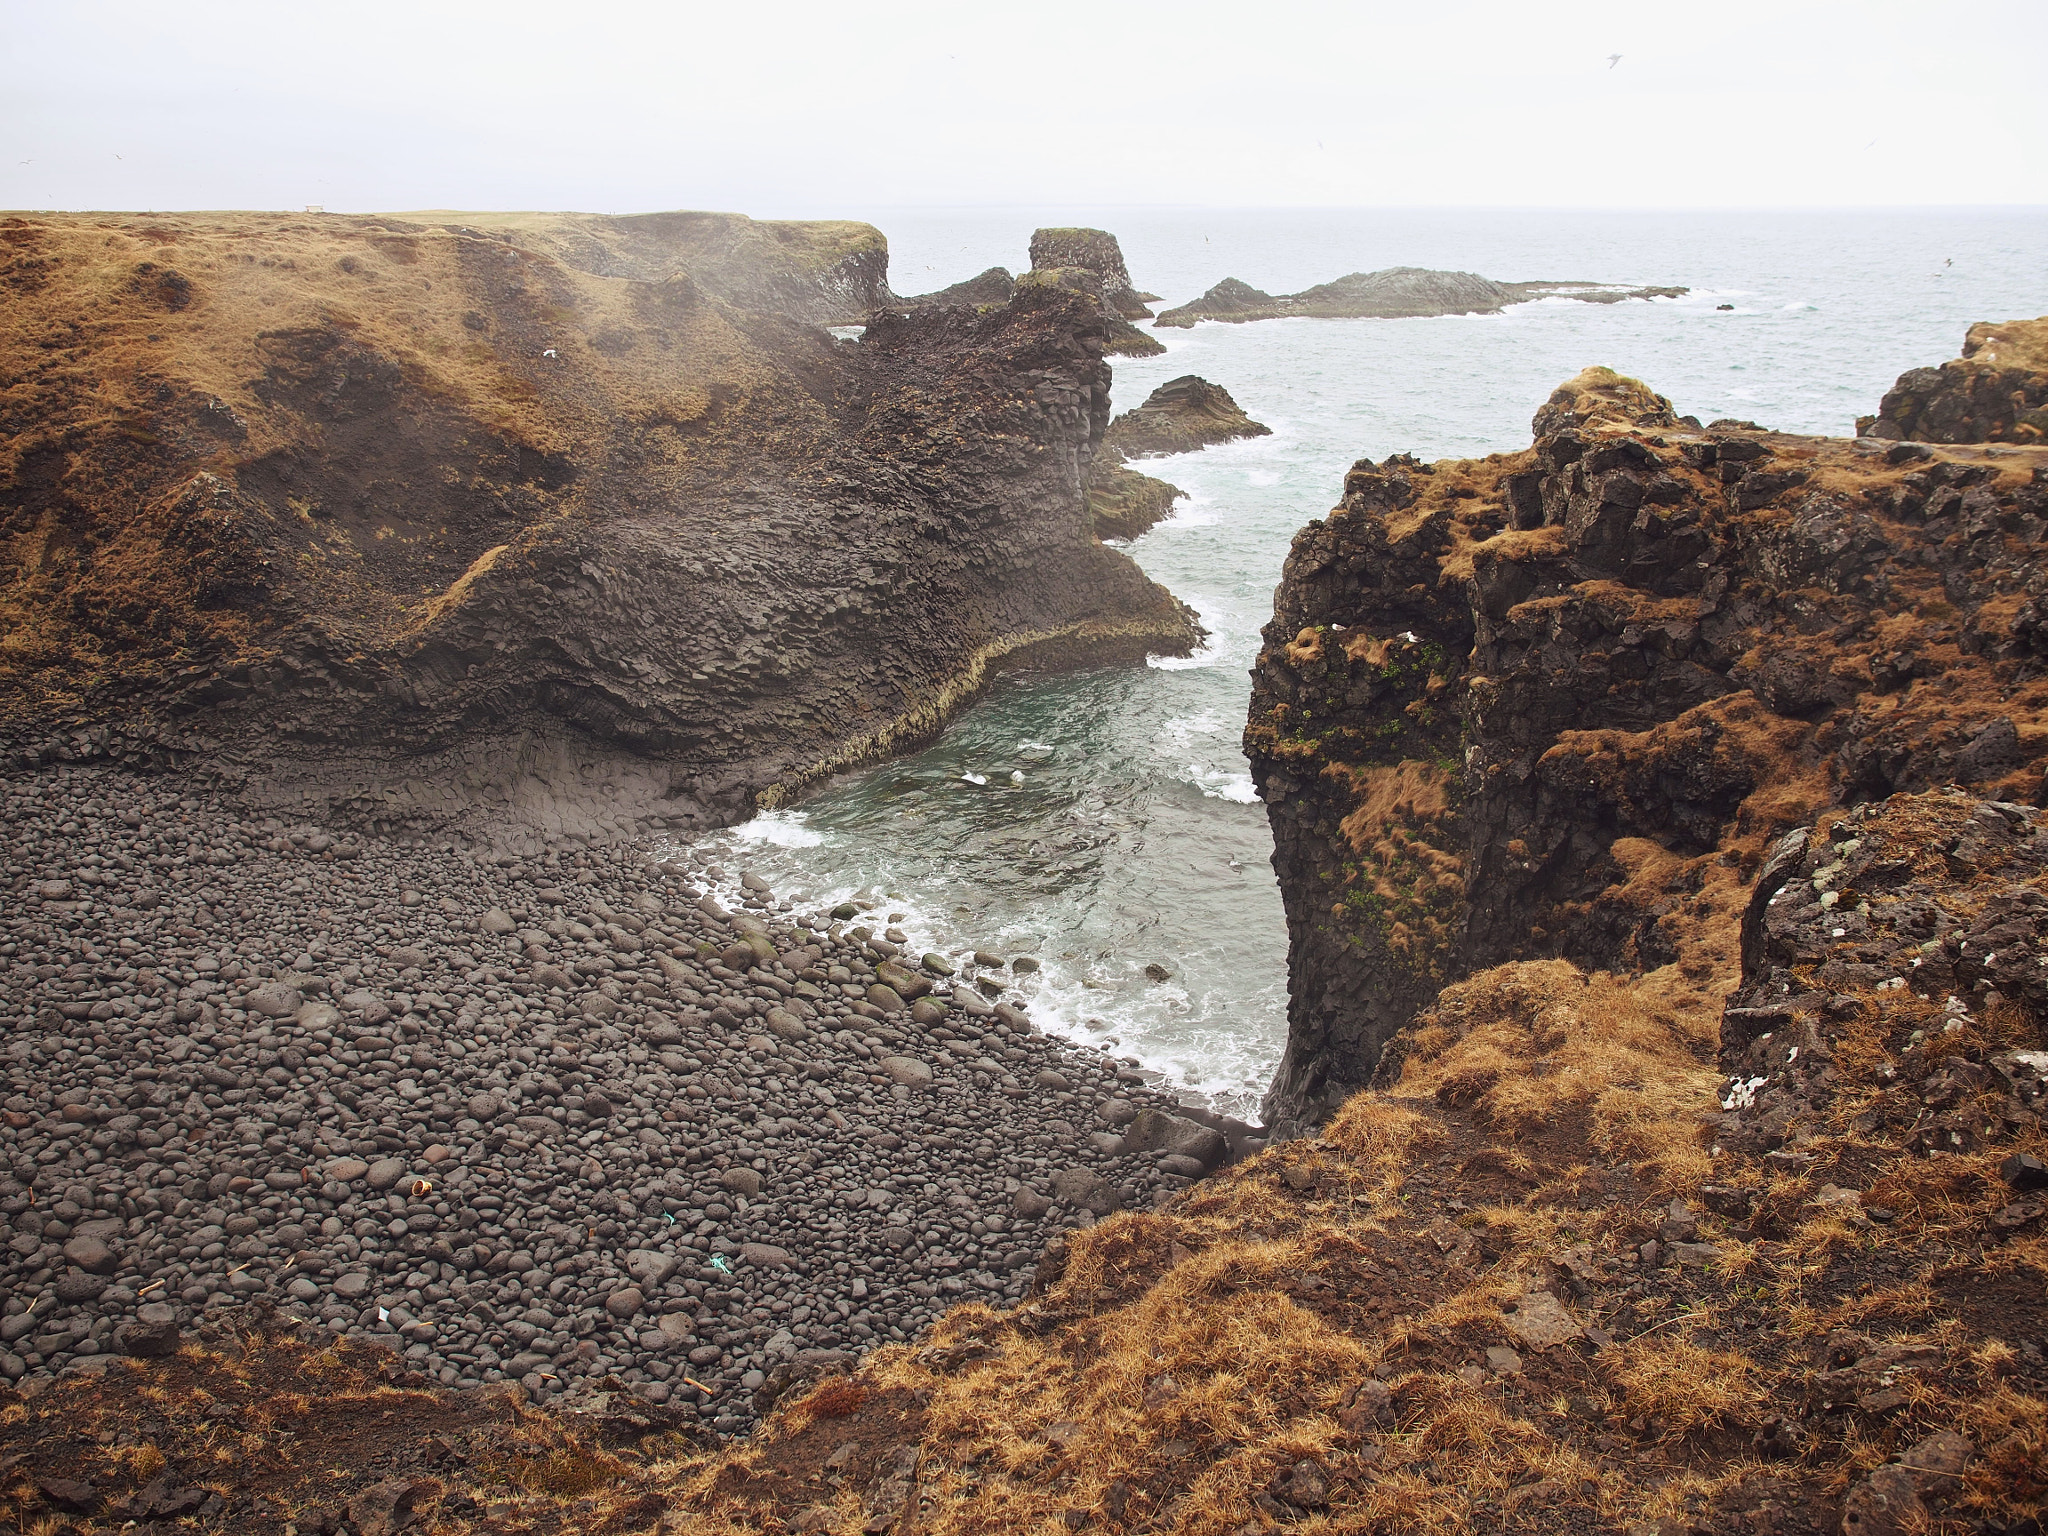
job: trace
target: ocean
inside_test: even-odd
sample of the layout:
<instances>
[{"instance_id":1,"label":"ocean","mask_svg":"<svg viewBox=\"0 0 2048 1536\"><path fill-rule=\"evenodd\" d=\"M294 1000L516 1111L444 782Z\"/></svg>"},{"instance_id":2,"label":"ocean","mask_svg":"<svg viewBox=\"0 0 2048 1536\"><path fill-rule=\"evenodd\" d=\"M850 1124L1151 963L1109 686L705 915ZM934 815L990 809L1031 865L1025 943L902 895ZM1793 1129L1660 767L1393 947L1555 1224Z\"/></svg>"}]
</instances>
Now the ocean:
<instances>
[{"instance_id":1,"label":"ocean","mask_svg":"<svg viewBox=\"0 0 2048 1536\"><path fill-rule=\"evenodd\" d=\"M1230 275L1277 294L1357 271L1400 265L1469 270L1501 280L1564 279L1689 287L1686 298L1604 305L1550 299L1486 317L1341 321L1301 319L1156 331L1164 356L1114 360L1116 408L1136 406L1158 383L1191 372L1222 386L1274 434L1141 465L1189 493L1172 518L1127 547L1144 570L1198 610L1210 640L1195 657L1069 674L1005 676L925 751L835 780L802 802L696 844L736 880L750 870L800 905L861 900L920 948L1034 958L1012 992L1045 1028L1129 1058L1226 1112L1252 1116L1282 1049L1286 1015L1286 938L1266 822L1239 749L1252 665L1291 538L1332 506L1351 462L1406 451L1428 460L1524 448L1533 412L1558 383L1594 363L1640 378L1702 421L1734 416L1780 430L1847 435L1901 371L1954 357L1970 322L2048 312L2048 210L1637 212L985 208L867 213L891 238L893 287L926 292L1000 264L1021 271L1033 227L1081 223L1117 234L1136 285L1178 305Z\"/></svg>"}]
</instances>

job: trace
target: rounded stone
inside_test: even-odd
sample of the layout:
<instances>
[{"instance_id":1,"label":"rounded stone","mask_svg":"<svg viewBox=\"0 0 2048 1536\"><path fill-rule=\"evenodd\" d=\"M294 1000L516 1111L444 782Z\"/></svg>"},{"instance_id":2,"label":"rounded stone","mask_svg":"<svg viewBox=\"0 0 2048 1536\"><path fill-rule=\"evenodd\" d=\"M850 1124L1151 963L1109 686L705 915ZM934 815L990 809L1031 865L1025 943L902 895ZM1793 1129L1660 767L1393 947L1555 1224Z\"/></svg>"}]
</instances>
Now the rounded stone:
<instances>
[{"instance_id":1,"label":"rounded stone","mask_svg":"<svg viewBox=\"0 0 2048 1536\"><path fill-rule=\"evenodd\" d=\"M405 1159L395 1158L384 1158L367 1167L366 1181L373 1190L388 1190L398 1183L408 1169Z\"/></svg>"},{"instance_id":2,"label":"rounded stone","mask_svg":"<svg viewBox=\"0 0 2048 1536\"><path fill-rule=\"evenodd\" d=\"M895 1083L915 1090L929 1087L935 1078L932 1068L923 1061L913 1057L896 1055L883 1058L879 1064L886 1075Z\"/></svg>"},{"instance_id":3,"label":"rounded stone","mask_svg":"<svg viewBox=\"0 0 2048 1536\"><path fill-rule=\"evenodd\" d=\"M606 1311L613 1317L623 1320L632 1317L642 1310L645 1304L643 1295L637 1288L629 1287L614 1292L606 1298L604 1305Z\"/></svg>"},{"instance_id":4,"label":"rounded stone","mask_svg":"<svg viewBox=\"0 0 2048 1536\"><path fill-rule=\"evenodd\" d=\"M96 1276L110 1274L119 1266L119 1254L102 1239L95 1236L79 1235L71 1238L65 1243L62 1252L66 1261L89 1274Z\"/></svg>"},{"instance_id":5,"label":"rounded stone","mask_svg":"<svg viewBox=\"0 0 2048 1536\"><path fill-rule=\"evenodd\" d=\"M273 1019L287 1018L295 1015L303 1000L298 989L279 982L272 982L259 986L251 991L243 1001L243 1006L251 1011Z\"/></svg>"}]
</instances>

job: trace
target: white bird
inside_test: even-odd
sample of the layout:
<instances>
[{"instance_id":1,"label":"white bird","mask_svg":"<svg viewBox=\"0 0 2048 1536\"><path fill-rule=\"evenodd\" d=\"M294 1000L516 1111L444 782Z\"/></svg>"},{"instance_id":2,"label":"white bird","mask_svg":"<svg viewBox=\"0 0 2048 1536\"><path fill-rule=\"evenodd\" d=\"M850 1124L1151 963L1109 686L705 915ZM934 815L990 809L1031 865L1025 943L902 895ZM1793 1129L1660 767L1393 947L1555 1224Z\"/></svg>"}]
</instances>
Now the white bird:
<instances>
[{"instance_id":1,"label":"white bird","mask_svg":"<svg viewBox=\"0 0 2048 1536\"><path fill-rule=\"evenodd\" d=\"M986 785L987 781L986 777L969 771L963 773L961 777L962 781L979 786Z\"/></svg>"},{"instance_id":2,"label":"white bird","mask_svg":"<svg viewBox=\"0 0 2048 1536\"><path fill-rule=\"evenodd\" d=\"M1609 60L1610 70L1616 67L1623 55L1618 53L1608 56Z\"/></svg>"},{"instance_id":3,"label":"white bird","mask_svg":"<svg viewBox=\"0 0 2048 1536\"><path fill-rule=\"evenodd\" d=\"M1021 786L1025 780L1025 776L1021 770L1013 770L1010 775L1010 782L1014 785Z\"/></svg>"}]
</instances>

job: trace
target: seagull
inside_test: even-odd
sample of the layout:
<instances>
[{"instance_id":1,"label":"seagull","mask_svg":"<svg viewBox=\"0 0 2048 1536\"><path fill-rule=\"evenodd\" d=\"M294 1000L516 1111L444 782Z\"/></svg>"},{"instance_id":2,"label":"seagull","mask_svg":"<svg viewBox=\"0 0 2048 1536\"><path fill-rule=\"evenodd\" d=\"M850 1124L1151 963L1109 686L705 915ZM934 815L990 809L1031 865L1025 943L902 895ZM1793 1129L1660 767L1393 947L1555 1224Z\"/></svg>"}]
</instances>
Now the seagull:
<instances>
[{"instance_id":1,"label":"seagull","mask_svg":"<svg viewBox=\"0 0 2048 1536\"><path fill-rule=\"evenodd\" d=\"M1610 70L1614 69L1624 55L1617 53L1608 56Z\"/></svg>"}]
</instances>

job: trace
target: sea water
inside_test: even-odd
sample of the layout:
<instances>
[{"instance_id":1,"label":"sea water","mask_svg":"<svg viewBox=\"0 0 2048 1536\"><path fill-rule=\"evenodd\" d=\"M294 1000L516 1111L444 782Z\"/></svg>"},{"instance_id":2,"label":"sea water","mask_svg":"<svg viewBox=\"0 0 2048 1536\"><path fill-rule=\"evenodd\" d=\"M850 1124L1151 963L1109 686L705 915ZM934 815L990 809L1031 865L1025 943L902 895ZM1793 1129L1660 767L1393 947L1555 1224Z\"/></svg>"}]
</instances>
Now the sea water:
<instances>
[{"instance_id":1,"label":"sea water","mask_svg":"<svg viewBox=\"0 0 2048 1536\"><path fill-rule=\"evenodd\" d=\"M1604 305L1549 299L1485 317L1342 321L1298 319L1156 331L1166 355L1114 361L1116 407L1132 407L1164 380L1192 372L1222 386L1273 434L1140 465L1189 493L1173 517L1127 547L1147 572L1197 610L1210 638L1194 657L1070 674L1005 676L925 751L838 779L804 801L706 841L733 879L752 869L790 901L874 903L868 922L902 927L916 948L1036 959L1010 992L1045 1028L1125 1054L1231 1113L1253 1113L1280 1054L1286 1021L1286 938L1266 821L1239 747L1259 638L1292 537L1331 506L1352 461L1407 451L1427 460L1523 448L1533 411L1559 382L1596 363L1640 378L1703 421L1732 416L1781 430L1847 435L1902 370L1953 357L1970 322L2048 312L2048 210L1790 213L1287 212L1100 209L920 210L872 217L889 233L897 291L928 291L998 265L1023 269L1030 230L1041 224L1089 224L1118 234L1135 283L1178 305L1228 275L1280 294L1355 271L1402 265L1469 270L1491 277L1688 286L1684 299Z\"/></svg>"}]
</instances>

